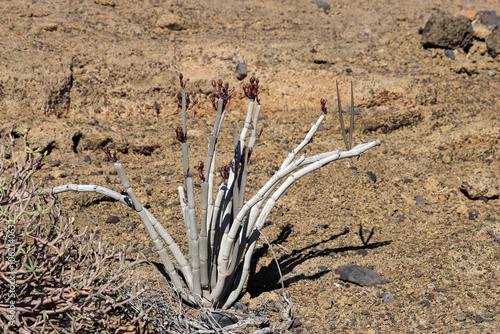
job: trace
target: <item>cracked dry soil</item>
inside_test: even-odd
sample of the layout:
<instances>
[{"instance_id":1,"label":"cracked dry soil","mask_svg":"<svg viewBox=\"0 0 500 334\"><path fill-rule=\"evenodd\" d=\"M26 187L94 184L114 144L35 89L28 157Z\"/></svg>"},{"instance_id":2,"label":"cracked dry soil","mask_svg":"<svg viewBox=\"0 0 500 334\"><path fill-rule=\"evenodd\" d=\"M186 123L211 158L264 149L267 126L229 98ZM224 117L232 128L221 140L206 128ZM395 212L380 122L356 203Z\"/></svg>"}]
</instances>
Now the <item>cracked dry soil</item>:
<instances>
[{"instance_id":1,"label":"cracked dry soil","mask_svg":"<svg viewBox=\"0 0 500 334\"><path fill-rule=\"evenodd\" d=\"M114 170L100 149L106 146L118 152L138 197L162 223L185 250L182 216L176 193L182 179L181 145L175 140L175 129L181 122L176 106L179 73L190 79L186 91L201 102L195 116L189 117L188 128L192 165L203 158L213 117L210 104L211 80L221 78L236 89L219 143L221 166L230 159L233 125L240 125L247 105L234 69L238 62L246 62L249 74L260 78L264 132L256 146L250 171L248 194L253 195L271 175L319 116L320 98L327 98L330 114L305 151L310 154L343 147L336 107L335 79L339 82L343 106L350 105L350 81L354 86L356 114L354 142L379 140L383 143L357 159L335 162L301 179L280 199L264 231L278 257L295 314L303 324L291 331L299 333L424 333L498 333L500 324L500 245L486 231L500 234L499 189L499 135L500 57L491 58L483 40L475 39L468 53L458 49L455 60L446 57L443 49L422 49L419 29L437 8L452 15L461 10L500 10L496 1L344 1L328 1L330 10L321 9L315 1L152 1L14 1L0 2L0 105L2 136L13 124L33 128L31 144L49 151L47 159L61 164L45 165L41 172L48 186L90 183L123 191ZM135 213L94 194L63 194L59 198L82 226L94 221L100 226L101 238L145 250L151 245ZM280 300L279 276L269 250L262 242L257 250L258 260L241 300L251 308L265 301ZM334 272L339 265L368 265L389 281L385 285L362 287L340 281ZM375 232L368 245L363 245L358 234L359 225ZM143 277L159 277L155 268L141 267ZM117 224L103 224L110 215L120 218ZM160 116L153 116L155 100Z\"/></svg>"}]
</instances>

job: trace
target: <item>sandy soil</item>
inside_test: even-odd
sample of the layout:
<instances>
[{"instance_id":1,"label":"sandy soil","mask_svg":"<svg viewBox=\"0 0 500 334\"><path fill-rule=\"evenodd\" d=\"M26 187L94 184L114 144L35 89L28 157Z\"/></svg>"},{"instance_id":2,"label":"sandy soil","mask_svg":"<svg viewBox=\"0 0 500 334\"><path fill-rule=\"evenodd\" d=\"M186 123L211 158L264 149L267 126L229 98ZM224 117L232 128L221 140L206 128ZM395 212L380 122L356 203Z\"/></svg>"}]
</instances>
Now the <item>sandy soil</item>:
<instances>
[{"instance_id":1,"label":"sandy soil","mask_svg":"<svg viewBox=\"0 0 500 334\"><path fill-rule=\"evenodd\" d=\"M119 180L100 148L107 146L117 151L141 200L160 220L182 247L186 248L177 191L182 179L181 147L175 139L175 129L180 123L176 102L179 72L189 79L188 93L201 101L195 116L188 121L192 162L203 158L213 117L210 101L211 80L221 78L237 88L219 145L229 148L221 158L221 166L230 159L233 125L240 125L247 104L234 68L238 62L246 62L249 74L260 78L264 132L253 154L248 193L253 195L319 117L320 98L326 98L331 112L307 150L309 154L343 147L336 106L335 80L339 83L343 106L350 105L350 82L354 86L356 114L355 142L379 140L383 143L358 159L337 162L305 177L288 191L278 204L265 231L281 264L285 285L301 325L293 331L312 333L344 332L349 333L496 333L500 323L500 245L486 231L500 235L499 138L500 55L494 58L486 52L485 40L475 39L469 51L457 50L453 61L440 49L423 49L418 31L437 9L453 15L461 10L500 10L497 1L329 1L329 12L319 7L315 1L226 1L219 5L208 1L106 0L84 1L14 1L0 2L0 106L2 134L14 124L33 128L32 145L49 150L48 161L60 162L45 165L41 171L50 186L72 183L100 184L122 192ZM60 196L80 224L88 224L91 219L102 225L102 238L147 249L151 244L136 214L99 196L71 194ZM241 300L252 308L264 301L280 300L279 277L270 251L263 245L257 252L259 261ZM368 288L342 282L334 272L339 265L356 264L371 267L390 282ZM362 243L358 233L359 225L375 233L367 246ZM120 218L117 224L103 224L111 214ZM151 277L158 275L154 268L148 267ZM153 116L155 100L160 116ZM128 230L130 222L139 226Z\"/></svg>"}]
</instances>

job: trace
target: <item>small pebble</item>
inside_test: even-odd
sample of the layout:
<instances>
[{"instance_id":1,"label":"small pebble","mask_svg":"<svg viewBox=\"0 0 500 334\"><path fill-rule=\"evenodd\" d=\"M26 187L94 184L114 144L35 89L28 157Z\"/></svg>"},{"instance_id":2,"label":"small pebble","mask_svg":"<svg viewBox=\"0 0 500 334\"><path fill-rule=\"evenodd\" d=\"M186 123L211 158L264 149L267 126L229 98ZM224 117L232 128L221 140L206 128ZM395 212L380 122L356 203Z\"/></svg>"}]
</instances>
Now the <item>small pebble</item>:
<instances>
[{"instance_id":1,"label":"small pebble","mask_svg":"<svg viewBox=\"0 0 500 334\"><path fill-rule=\"evenodd\" d=\"M99 114L101 113L101 110L99 108L95 108L97 109L94 109L94 113Z\"/></svg>"},{"instance_id":2,"label":"small pebble","mask_svg":"<svg viewBox=\"0 0 500 334\"><path fill-rule=\"evenodd\" d=\"M143 253L145 255L152 254L153 252L151 248L148 248L144 250Z\"/></svg>"},{"instance_id":3,"label":"small pebble","mask_svg":"<svg viewBox=\"0 0 500 334\"><path fill-rule=\"evenodd\" d=\"M293 320L292 327L294 328L298 327L302 325L302 323L298 318L294 318Z\"/></svg>"},{"instance_id":4,"label":"small pebble","mask_svg":"<svg viewBox=\"0 0 500 334\"><path fill-rule=\"evenodd\" d=\"M47 164L51 165L52 167L56 167L60 165L60 162L56 161L47 161Z\"/></svg>"},{"instance_id":5,"label":"small pebble","mask_svg":"<svg viewBox=\"0 0 500 334\"><path fill-rule=\"evenodd\" d=\"M444 52L446 56L447 57L453 60L455 60L455 55L453 51L454 50L448 49L446 49Z\"/></svg>"},{"instance_id":6,"label":"small pebble","mask_svg":"<svg viewBox=\"0 0 500 334\"><path fill-rule=\"evenodd\" d=\"M392 295L388 294L384 294L382 297L383 302L386 303L391 303L395 301L395 299Z\"/></svg>"},{"instance_id":7,"label":"small pebble","mask_svg":"<svg viewBox=\"0 0 500 334\"><path fill-rule=\"evenodd\" d=\"M129 225L128 223L126 227L127 229L128 230L132 230L136 228L136 225L133 223L129 223Z\"/></svg>"},{"instance_id":8,"label":"small pebble","mask_svg":"<svg viewBox=\"0 0 500 334\"><path fill-rule=\"evenodd\" d=\"M247 64L244 62L239 62L236 67L237 79L239 80L243 80L247 75Z\"/></svg>"},{"instance_id":9,"label":"small pebble","mask_svg":"<svg viewBox=\"0 0 500 334\"><path fill-rule=\"evenodd\" d=\"M119 222L120 221L119 217L115 216L110 216L106 219L105 223L110 224L115 224Z\"/></svg>"},{"instance_id":10,"label":"small pebble","mask_svg":"<svg viewBox=\"0 0 500 334\"><path fill-rule=\"evenodd\" d=\"M367 255L368 253L366 249L361 249L357 251L356 254L363 256L363 257Z\"/></svg>"},{"instance_id":11,"label":"small pebble","mask_svg":"<svg viewBox=\"0 0 500 334\"><path fill-rule=\"evenodd\" d=\"M87 154L84 158L85 163L86 162L90 162L91 160L91 159Z\"/></svg>"},{"instance_id":12,"label":"small pebble","mask_svg":"<svg viewBox=\"0 0 500 334\"><path fill-rule=\"evenodd\" d=\"M420 195L417 195L415 201L416 199L416 204L423 205L427 204L426 203L425 199Z\"/></svg>"},{"instance_id":13,"label":"small pebble","mask_svg":"<svg viewBox=\"0 0 500 334\"><path fill-rule=\"evenodd\" d=\"M476 323L482 323L484 320L481 316L477 315L475 316L473 317L475 318L473 318Z\"/></svg>"},{"instance_id":14,"label":"small pebble","mask_svg":"<svg viewBox=\"0 0 500 334\"><path fill-rule=\"evenodd\" d=\"M428 307L430 307L430 301L428 300L424 300L426 299L423 300L420 302L423 306Z\"/></svg>"},{"instance_id":15,"label":"small pebble","mask_svg":"<svg viewBox=\"0 0 500 334\"><path fill-rule=\"evenodd\" d=\"M322 1L316 1L316 3L319 9L323 9L324 13L328 14L330 11L330 6L329 4Z\"/></svg>"},{"instance_id":16,"label":"small pebble","mask_svg":"<svg viewBox=\"0 0 500 334\"><path fill-rule=\"evenodd\" d=\"M376 176L373 172L370 171L366 173L371 180L375 183L377 181L377 177Z\"/></svg>"},{"instance_id":17,"label":"small pebble","mask_svg":"<svg viewBox=\"0 0 500 334\"><path fill-rule=\"evenodd\" d=\"M322 271L325 271L329 269L325 266L319 266L318 269Z\"/></svg>"},{"instance_id":18,"label":"small pebble","mask_svg":"<svg viewBox=\"0 0 500 334\"><path fill-rule=\"evenodd\" d=\"M181 204L179 200L178 202L177 200L172 203L175 205L180 205Z\"/></svg>"}]
</instances>

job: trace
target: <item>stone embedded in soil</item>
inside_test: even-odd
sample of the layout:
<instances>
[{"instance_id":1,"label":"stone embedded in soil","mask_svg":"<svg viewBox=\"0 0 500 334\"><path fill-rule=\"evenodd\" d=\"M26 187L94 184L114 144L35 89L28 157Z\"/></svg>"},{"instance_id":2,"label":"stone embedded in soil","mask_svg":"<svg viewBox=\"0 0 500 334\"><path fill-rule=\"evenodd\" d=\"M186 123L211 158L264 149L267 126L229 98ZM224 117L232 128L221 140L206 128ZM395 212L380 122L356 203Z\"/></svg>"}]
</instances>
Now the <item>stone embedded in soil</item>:
<instances>
[{"instance_id":1,"label":"stone embedded in soil","mask_svg":"<svg viewBox=\"0 0 500 334\"><path fill-rule=\"evenodd\" d=\"M47 164L53 166L51 167L55 167L60 166L60 162L56 161L47 161Z\"/></svg>"},{"instance_id":2,"label":"stone embedded in soil","mask_svg":"<svg viewBox=\"0 0 500 334\"><path fill-rule=\"evenodd\" d=\"M153 252L151 248L148 248L144 250L143 253L145 255L152 254Z\"/></svg>"},{"instance_id":3,"label":"stone embedded in soil","mask_svg":"<svg viewBox=\"0 0 500 334\"><path fill-rule=\"evenodd\" d=\"M458 48L469 49L472 44L473 36L473 30L470 21L464 16L453 17L446 13L439 11L432 15L430 19L426 23L420 32L422 36L422 45L426 48L439 48L454 49Z\"/></svg>"},{"instance_id":4,"label":"stone embedded in soil","mask_svg":"<svg viewBox=\"0 0 500 334\"><path fill-rule=\"evenodd\" d=\"M372 172L370 171L366 173L371 180L375 183L377 180L377 176Z\"/></svg>"},{"instance_id":5,"label":"stone embedded in soil","mask_svg":"<svg viewBox=\"0 0 500 334\"><path fill-rule=\"evenodd\" d=\"M489 36L486 37L485 42L486 40L487 49L488 53L494 58L498 55L500 54L500 25L498 25L492 32Z\"/></svg>"},{"instance_id":6,"label":"stone embedded in soil","mask_svg":"<svg viewBox=\"0 0 500 334\"><path fill-rule=\"evenodd\" d=\"M477 13L477 18L472 21L472 25L474 32L474 37L483 40L500 24L500 19L495 11L482 11Z\"/></svg>"},{"instance_id":7,"label":"stone embedded in soil","mask_svg":"<svg viewBox=\"0 0 500 334\"><path fill-rule=\"evenodd\" d=\"M185 22L184 20L179 14L167 12L159 17L158 22L157 20L156 24L159 28L173 30L177 30L177 31L185 29Z\"/></svg>"},{"instance_id":8,"label":"stone embedded in soil","mask_svg":"<svg viewBox=\"0 0 500 334\"><path fill-rule=\"evenodd\" d=\"M357 284L363 286L372 286L376 284L386 284L387 280L382 277L377 273L371 269L363 266L355 265L351 265L347 266L340 266L335 270L335 274L339 275L340 280L349 282Z\"/></svg>"},{"instance_id":9,"label":"stone embedded in soil","mask_svg":"<svg viewBox=\"0 0 500 334\"><path fill-rule=\"evenodd\" d=\"M483 197L488 198L498 198L500 194L498 181L493 178L483 178L473 177L467 176L469 177L464 178L460 187L460 190L470 199L476 200Z\"/></svg>"},{"instance_id":10,"label":"stone embedded in soil","mask_svg":"<svg viewBox=\"0 0 500 334\"><path fill-rule=\"evenodd\" d=\"M211 314L214 319L222 328L233 325L237 323L238 323L238 318L232 314L220 312L212 312L212 314ZM208 319L204 318L204 320L208 322Z\"/></svg>"},{"instance_id":11,"label":"stone embedded in soil","mask_svg":"<svg viewBox=\"0 0 500 334\"><path fill-rule=\"evenodd\" d=\"M239 62L236 67L237 79L239 80L243 80L247 75L247 64L244 62Z\"/></svg>"},{"instance_id":12,"label":"stone embedded in soil","mask_svg":"<svg viewBox=\"0 0 500 334\"><path fill-rule=\"evenodd\" d=\"M395 301L395 299L392 295L388 294L384 294L382 297L383 302L386 303L391 303Z\"/></svg>"},{"instance_id":13,"label":"stone embedded in soil","mask_svg":"<svg viewBox=\"0 0 500 334\"><path fill-rule=\"evenodd\" d=\"M91 160L91 159L87 154L84 158L85 163L86 162L90 162Z\"/></svg>"},{"instance_id":14,"label":"stone embedded in soil","mask_svg":"<svg viewBox=\"0 0 500 334\"><path fill-rule=\"evenodd\" d=\"M423 301L422 299L420 303L424 306L427 307L430 307L430 301L425 299Z\"/></svg>"},{"instance_id":15,"label":"stone embedded in soil","mask_svg":"<svg viewBox=\"0 0 500 334\"><path fill-rule=\"evenodd\" d=\"M454 54L453 50L449 49L446 49L445 52L445 56L453 60L455 60L455 52Z\"/></svg>"},{"instance_id":16,"label":"stone embedded in soil","mask_svg":"<svg viewBox=\"0 0 500 334\"><path fill-rule=\"evenodd\" d=\"M120 221L119 217L115 216L110 216L106 219L105 223L108 224L115 224L119 222Z\"/></svg>"},{"instance_id":17,"label":"stone embedded in soil","mask_svg":"<svg viewBox=\"0 0 500 334\"><path fill-rule=\"evenodd\" d=\"M415 199L416 203L417 204L421 205L425 205L426 203L425 199L420 195L417 195Z\"/></svg>"},{"instance_id":18,"label":"stone embedded in soil","mask_svg":"<svg viewBox=\"0 0 500 334\"><path fill-rule=\"evenodd\" d=\"M330 8L331 8L329 4L322 1L316 1L316 3L318 7L318 8L323 9L324 13L328 14L330 12Z\"/></svg>"}]
</instances>

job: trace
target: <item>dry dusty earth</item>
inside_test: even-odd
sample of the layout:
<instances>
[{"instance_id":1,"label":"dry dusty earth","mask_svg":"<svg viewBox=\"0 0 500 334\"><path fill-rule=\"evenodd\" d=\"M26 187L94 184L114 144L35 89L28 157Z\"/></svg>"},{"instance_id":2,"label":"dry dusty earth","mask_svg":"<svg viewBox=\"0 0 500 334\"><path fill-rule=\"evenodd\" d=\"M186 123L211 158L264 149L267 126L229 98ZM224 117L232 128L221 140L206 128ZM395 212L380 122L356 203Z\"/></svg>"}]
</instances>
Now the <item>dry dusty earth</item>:
<instances>
[{"instance_id":1,"label":"dry dusty earth","mask_svg":"<svg viewBox=\"0 0 500 334\"><path fill-rule=\"evenodd\" d=\"M219 161L224 165L230 158L233 125L241 126L246 102L234 66L245 61L250 75L260 78L264 131L253 154L248 193L254 194L319 117L319 98L326 98L331 112L306 151L314 153L343 147L336 106L335 79L339 82L343 105L350 105L350 81L354 86L356 113L355 142L379 140L383 143L358 159L336 162L299 180L279 202L265 230L281 264L286 287L301 325L291 331L313 333L498 333L500 329L500 245L487 231L500 235L499 186L499 136L500 56L493 58L486 50L485 40L475 39L467 53L456 49L454 61L442 49L422 48L419 30L437 9L452 15L461 10L500 10L498 1L345 1L328 1L331 10L325 11L314 1L247 1L73 0L24 1L17 0L0 2L0 107L2 136L13 124L33 128L31 143L50 152L41 173L49 186L71 183L102 185L123 192L112 165L99 149L105 146L117 151L143 204L156 215L181 246L185 249L182 217L176 193L182 179L181 147L175 139L175 129L180 123L176 102L179 72L191 79L186 90L201 103L188 122L192 162L202 159L214 116L209 101L212 79L221 78L237 88L219 145L229 148ZM103 238L147 250L151 245L135 214L96 195L65 194L60 197L82 226L96 220ZM258 250L259 261L241 300L251 308L265 301L280 300L279 277L269 249L263 245ZM363 287L339 281L335 268L350 264L369 266L389 281L386 285ZM368 245L363 245L358 234L359 225L375 232ZM110 215L120 217L117 224L103 224ZM154 267L147 266L149 276L159 275ZM156 100L159 116L153 115Z\"/></svg>"}]
</instances>

